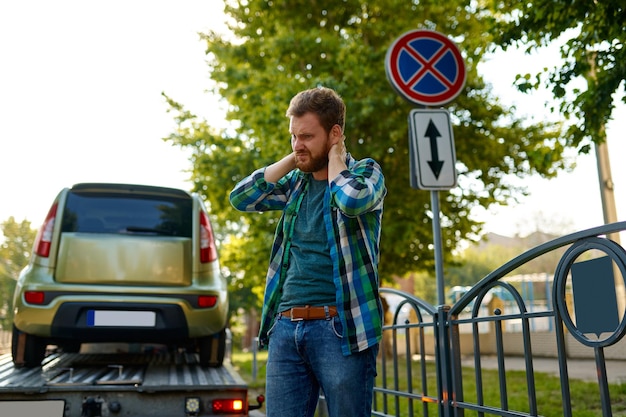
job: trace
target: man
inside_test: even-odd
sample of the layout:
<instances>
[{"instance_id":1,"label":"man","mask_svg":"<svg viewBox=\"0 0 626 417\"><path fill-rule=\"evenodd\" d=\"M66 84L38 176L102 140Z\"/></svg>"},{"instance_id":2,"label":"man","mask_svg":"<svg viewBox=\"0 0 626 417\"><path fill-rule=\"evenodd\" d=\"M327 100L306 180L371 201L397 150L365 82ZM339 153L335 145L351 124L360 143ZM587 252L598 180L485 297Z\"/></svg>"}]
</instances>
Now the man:
<instances>
[{"instance_id":1,"label":"man","mask_svg":"<svg viewBox=\"0 0 626 417\"><path fill-rule=\"evenodd\" d=\"M324 393L330 417L370 417L378 346L382 332L382 312L379 294L378 262L381 221L386 190L380 166L370 158L357 161L347 153L344 140L345 104L336 92L328 88L315 88L298 93L292 100L286 114L290 119L291 153L275 163L255 171L236 185L230 195L231 204L238 210L254 212L272 210L283 210L277 229L268 271L260 333L260 345L269 347L266 374L266 417L294 417L313 416L321 387Z\"/></svg>"}]
</instances>

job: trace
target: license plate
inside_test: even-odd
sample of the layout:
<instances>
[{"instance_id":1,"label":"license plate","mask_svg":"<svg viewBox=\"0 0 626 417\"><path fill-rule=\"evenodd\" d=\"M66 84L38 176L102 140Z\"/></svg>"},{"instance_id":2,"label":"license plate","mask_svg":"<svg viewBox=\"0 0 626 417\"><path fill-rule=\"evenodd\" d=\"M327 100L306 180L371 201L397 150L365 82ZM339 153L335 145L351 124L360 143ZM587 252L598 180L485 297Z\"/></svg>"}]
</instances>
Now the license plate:
<instances>
[{"instance_id":1,"label":"license plate","mask_svg":"<svg viewBox=\"0 0 626 417\"><path fill-rule=\"evenodd\" d=\"M89 310L87 316L87 325L93 327L105 326L114 327L155 327L156 323L156 313L152 311L121 311L99 310Z\"/></svg>"},{"instance_id":2,"label":"license plate","mask_svg":"<svg viewBox=\"0 0 626 417\"><path fill-rule=\"evenodd\" d=\"M35 400L31 401L0 401L0 416L39 416L60 417L64 417L65 404L64 400L44 400L38 401Z\"/></svg>"}]
</instances>

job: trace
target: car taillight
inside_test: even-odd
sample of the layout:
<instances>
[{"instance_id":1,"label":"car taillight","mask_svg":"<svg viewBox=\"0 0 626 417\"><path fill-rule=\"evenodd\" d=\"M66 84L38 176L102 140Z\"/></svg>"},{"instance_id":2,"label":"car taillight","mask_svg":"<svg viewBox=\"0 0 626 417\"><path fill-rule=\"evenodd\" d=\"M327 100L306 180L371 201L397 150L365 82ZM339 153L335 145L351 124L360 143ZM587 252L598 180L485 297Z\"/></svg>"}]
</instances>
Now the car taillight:
<instances>
[{"instance_id":1,"label":"car taillight","mask_svg":"<svg viewBox=\"0 0 626 417\"><path fill-rule=\"evenodd\" d=\"M202 263L206 263L214 261L217 259L217 252L216 248L213 234L209 219L206 213L201 210L200 213L200 260Z\"/></svg>"},{"instance_id":2,"label":"car taillight","mask_svg":"<svg viewBox=\"0 0 626 417\"><path fill-rule=\"evenodd\" d=\"M244 409L244 401L239 399L217 399L212 401L212 410L214 414L241 413Z\"/></svg>"},{"instance_id":3,"label":"car taillight","mask_svg":"<svg viewBox=\"0 0 626 417\"><path fill-rule=\"evenodd\" d=\"M25 291L24 294L24 299L27 303L32 304L40 304L38 305L44 304L45 298L45 293L41 291Z\"/></svg>"},{"instance_id":4,"label":"car taillight","mask_svg":"<svg viewBox=\"0 0 626 417\"><path fill-rule=\"evenodd\" d=\"M217 301L218 297L214 295L200 295L202 296L198 296L198 306L201 308L209 308L214 307L217 303Z\"/></svg>"},{"instance_id":5,"label":"car taillight","mask_svg":"<svg viewBox=\"0 0 626 417\"><path fill-rule=\"evenodd\" d=\"M50 209L43 224L39 230L36 237L35 244L35 252L38 256L49 257L50 252L53 230L58 206L55 202Z\"/></svg>"}]
</instances>

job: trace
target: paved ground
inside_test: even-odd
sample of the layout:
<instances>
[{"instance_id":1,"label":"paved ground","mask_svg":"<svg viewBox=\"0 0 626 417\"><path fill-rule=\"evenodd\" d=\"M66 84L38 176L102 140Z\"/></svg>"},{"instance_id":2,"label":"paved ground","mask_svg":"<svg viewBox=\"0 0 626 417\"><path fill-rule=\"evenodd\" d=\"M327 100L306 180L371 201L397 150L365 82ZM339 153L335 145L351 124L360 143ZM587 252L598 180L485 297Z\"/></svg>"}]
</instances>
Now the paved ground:
<instances>
[{"instance_id":1,"label":"paved ground","mask_svg":"<svg viewBox=\"0 0 626 417\"><path fill-rule=\"evenodd\" d=\"M579 379L592 382L597 382L597 374L596 365L594 360L580 359L568 359L568 373L570 378L575 379ZM616 360L606 360L607 378L610 383L626 383L626 361ZM533 359L533 368L535 372L541 372L559 376L559 366L556 358L536 358ZM523 357L507 357L505 360L505 366L506 370L525 370L525 363ZM484 369L497 369L497 361L495 357L481 357L481 364ZM467 358L462 363L467 366L473 366L473 358Z\"/></svg>"}]
</instances>

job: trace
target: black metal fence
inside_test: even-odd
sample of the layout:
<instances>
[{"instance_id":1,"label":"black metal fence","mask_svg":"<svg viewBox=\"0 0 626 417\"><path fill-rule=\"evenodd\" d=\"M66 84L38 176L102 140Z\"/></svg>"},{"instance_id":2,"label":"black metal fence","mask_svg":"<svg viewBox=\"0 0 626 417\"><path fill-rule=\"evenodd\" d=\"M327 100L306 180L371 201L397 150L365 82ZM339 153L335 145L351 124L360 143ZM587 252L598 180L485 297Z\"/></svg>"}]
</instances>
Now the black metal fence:
<instances>
[{"instance_id":1,"label":"black metal fence","mask_svg":"<svg viewBox=\"0 0 626 417\"><path fill-rule=\"evenodd\" d=\"M572 405L570 367L573 359L586 357L595 364L597 389L589 393L588 402L598 404L603 417L613 416L617 406L611 400L612 385L608 383L607 352L612 359L626 359L623 345L618 343L624 335L626 326L624 280L626 276L626 252L616 241L609 238L626 229L626 222L619 222L571 234L540 245L518 256L491 273L470 289L452 306L434 306L414 296L393 289L382 288L382 295L389 306L381 349L380 363L374 396L372 416L536 416L545 415L540 385L543 374L534 370L539 359L552 358L560 383L560 416L573 416ZM527 294L507 278L521 266L558 248L565 251L554 268L550 298L539 309L536 302L530 309ZM509 387L508 361L513 355L520 364L525 392L513 392ZM495 387L485 385L484 370L487 361L494 364L498 393L495 400L485 395ZM537 331L533 323L550 323ZM508 330L513 322L516 331Z\"/></svg>"}]
</instances>

